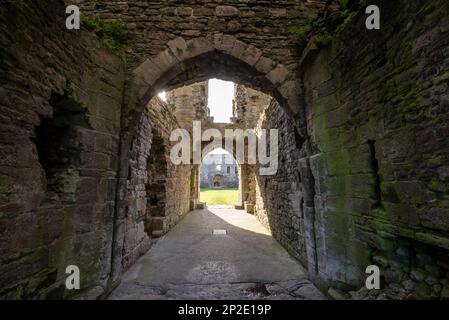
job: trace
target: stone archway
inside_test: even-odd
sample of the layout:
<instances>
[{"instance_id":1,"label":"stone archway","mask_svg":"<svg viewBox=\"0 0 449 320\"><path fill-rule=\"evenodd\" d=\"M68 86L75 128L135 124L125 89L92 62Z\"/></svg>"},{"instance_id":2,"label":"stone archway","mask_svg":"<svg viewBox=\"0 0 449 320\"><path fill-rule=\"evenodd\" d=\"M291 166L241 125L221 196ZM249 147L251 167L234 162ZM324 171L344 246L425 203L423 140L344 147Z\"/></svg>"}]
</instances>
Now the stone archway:
<instances>
[{"instance_id":1,"label":"stone archway","mask_svg":"<svg viewBox=\"0 0 449 320\"><path fill-rule=\"evenodd\" d=\"M125 127L132 127L135 116L157 92L178 87L182 85L190 84L210 78L220 78L225 80L234 81L268 94L276 98L289 115L299 119L301 107L298 97L298 82L294 72L281 63L264 56L261 49L243 42L230 35L215 34L210 36L185 41L182 37L169 41L166 49L142 62L132 73L133 75L125 102L126 106L124 123Z\"/></svg>"},{"instance_id":2,"label":"stone archway","mask_svg":"<svg viewBox=\"0 0 449 320\"><path fill-rule=\"evenodd\" d=\"M148 103L158 92L168 89L173 89L183 85L193 83L214 77L237 82L268 94L274 97L289 116L296 120L298 127L302 126L299 122L301 118L300 106L298 95L297 80L292 72L286 66L263 55L262 50L252 45L247 44L230 35L215 34L210 36L197 38L187 41L180 37L168 42L166 49L142 62L132 73L132 78L125 93L124 108L122 115L122 130L120 172L122 182L126 181L130 148L136 133L142 113ZM116 224L118 228L114 243L116 247L115 252L120 252L123 245L120 240L125 230L119 227L125 216L123 209L119 207ZM120 257L117 257L115 264L117 275L121 273ZM120 201L126 185L122 183L118 190L118 197ZM239 175L243 175L242 170Z\"/></svg>"}]
</instances>

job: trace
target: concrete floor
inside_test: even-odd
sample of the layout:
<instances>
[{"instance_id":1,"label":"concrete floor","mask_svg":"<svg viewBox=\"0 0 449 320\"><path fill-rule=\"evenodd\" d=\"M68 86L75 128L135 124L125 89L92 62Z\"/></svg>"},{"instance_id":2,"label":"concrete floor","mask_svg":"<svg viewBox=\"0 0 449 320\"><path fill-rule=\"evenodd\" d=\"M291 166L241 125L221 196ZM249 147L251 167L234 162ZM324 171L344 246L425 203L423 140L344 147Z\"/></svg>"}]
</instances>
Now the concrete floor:
<instances>
[{"instance_id":1,"label":"concrete floor","mask_svg":"<svg viewBox=\"0 0 449 320\"><path fill-rule=\"evenodd\" d=\"M110 299L320 299L325 298L307 278L306 270L295 260L273 239L268 231L259 223L255 217L242 211L224 207L213 207L203 210L192 211L175 227L160 240L126 273L120 286L111 294ZM213 234L215 230L226 230L226 234Z\"/></svg>"}]
</instances>

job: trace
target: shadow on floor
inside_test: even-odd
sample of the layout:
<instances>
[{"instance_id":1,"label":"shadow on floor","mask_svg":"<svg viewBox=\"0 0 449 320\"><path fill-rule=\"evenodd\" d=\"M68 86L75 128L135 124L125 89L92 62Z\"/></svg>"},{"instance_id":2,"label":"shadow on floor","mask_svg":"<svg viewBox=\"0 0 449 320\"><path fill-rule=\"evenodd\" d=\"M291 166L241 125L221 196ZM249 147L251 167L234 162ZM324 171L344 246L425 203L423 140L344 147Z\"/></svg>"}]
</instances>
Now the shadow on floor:
<instances>
[{"instance_id":1,"label":"shadow on floor","mask_svg":"<svg viewBox=\"0 0 449 320\"><path fill-rule=\"evenodd\" d=\"M176 226L156 243L124 276L122 284L111 294L110 299L320 299L325 298L307 278L307 271L277 243L253 215L231 208L211 208L192 211Z\"/></svg>"}]
</instances>

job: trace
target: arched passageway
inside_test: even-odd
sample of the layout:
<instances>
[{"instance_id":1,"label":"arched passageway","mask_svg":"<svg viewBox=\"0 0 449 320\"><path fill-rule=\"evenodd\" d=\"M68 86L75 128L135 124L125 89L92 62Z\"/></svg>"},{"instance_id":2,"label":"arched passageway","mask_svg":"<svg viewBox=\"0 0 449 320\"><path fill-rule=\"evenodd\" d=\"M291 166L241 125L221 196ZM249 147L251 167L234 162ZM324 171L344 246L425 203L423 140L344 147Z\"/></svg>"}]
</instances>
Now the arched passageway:
<instances>
[{"instance_id":1,"label":"arched passageway","mask_svg":"<svg viewBox=\"0 0 449 320\"><path fill-rule=\"evenodd\" d=\"M382 12L382 30L365 30L365 4L360 1L272 1L260 6L260 1L210 0L207 5L186 0L175 1L77 1L86 16L94 15L103 20L96 27L84 20L81 30L66 30L63 0L36 1L7 1L0 5L0 224L0 298L105 298L121 280L124 273L156 242L156 236L164 235L193 209L202 210L199 200L199 164L174 165L170 160L171 134L177 127L193 131L190 122L201 119L203 129L278 129L277 168L270 178L259 173L263 166L239 163L242 207L255 214L250 216L263 224L277 241L307 269L308 277L326 292L337 297L448 298L449 286L448 162L447 119L448 40L446 34L449 4L443 1L374 1ZM212 124L207 113L206 81L212 77L236 82L235 112L244 116L230 125ZM197 216L233 232L239 240L256 235L235 228L234 214L198 212ZM382 290L364 290L367 266L377 265L382 276ZM66 266L79 266L83 281L79 292L65 288ZM167 103L157 98L159 91L167 91ZM263 104L263 110L251 116L257 104ZM188 106L180 113L177 102L182 101ZM291 29L304 36L300 40L291 35ZM213 250L220 252L220 238L213 238L217 245ZM217 270L200 263L200 270ZM226 263L217 266L231 272ZM298 270L291 264L287 273Z\"/></svg>"}]
</instances>

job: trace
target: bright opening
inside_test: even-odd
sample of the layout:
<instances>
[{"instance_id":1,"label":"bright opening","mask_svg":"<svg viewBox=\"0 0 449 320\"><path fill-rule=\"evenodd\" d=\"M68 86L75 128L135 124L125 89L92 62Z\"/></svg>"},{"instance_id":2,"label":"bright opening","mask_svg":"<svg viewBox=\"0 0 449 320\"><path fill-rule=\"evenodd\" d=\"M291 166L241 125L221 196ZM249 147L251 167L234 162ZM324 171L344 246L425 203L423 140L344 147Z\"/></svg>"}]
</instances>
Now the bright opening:
<instances>
[{"instance_id":1,"label":"bright opening","mask_svg":"<svg viewBox=\"0 0 449 320\"><path fill-rule=\"evenodd\" d=\"M162 92L158 94L159 97L162 101L167 102L166 96L166 92Z\"/></svg>"},{"instance_id":2,"label":"bright opening","mask_svg":"<svg viewBox=\"0 0 449 320\"><path fill-rule=\"evenodd\" d=\"M205 202L207 206L226 205L236 205L239 200L239 182L238 165L237 163L231 154L223 149L217 149L210 152L203 159L200 170L200 201Z\"/></svg>"},{"instance_id":3,"label":"bright opening","mask_svg":"<svg viewBox=\"0 0 449 320\"><path fill-rule=\"evenodd\" d=\"M210 111L210 115L214 118L214 122L219 123L230 123L230 119L232 116L232 108L234 96L234 83L217 79L209 79L208 100L208 106Z\"/></svg>"}]
</instances>

